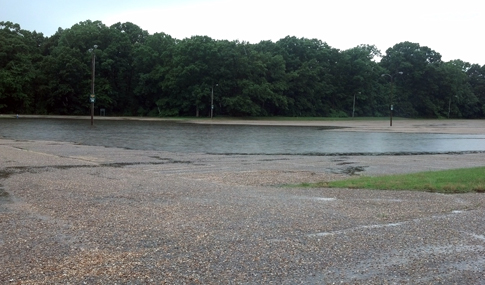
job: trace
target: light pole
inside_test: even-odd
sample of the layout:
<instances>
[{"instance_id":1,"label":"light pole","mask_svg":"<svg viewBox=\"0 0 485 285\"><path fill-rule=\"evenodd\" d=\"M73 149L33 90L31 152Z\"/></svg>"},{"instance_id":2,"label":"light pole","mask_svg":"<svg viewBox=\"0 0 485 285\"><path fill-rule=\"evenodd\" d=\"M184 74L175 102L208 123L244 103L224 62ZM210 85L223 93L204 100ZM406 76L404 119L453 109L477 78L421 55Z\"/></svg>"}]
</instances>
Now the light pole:
<instances>
[{"instance_id":1,"label":"light pole","mask_svg":"<svg viewBox=\"0 0 485 285\"><path fill-rule=\"evenodd\" d=\"M214 86L212 86L211 89L211 111L210 115L211 119L213 118L214 102L213 103L214 97ZM219 84L216 84L216 88L218 85Z\"/></svg>"},{"instance_id":2,"label":"light pole","mask_svg":"<svg viewBox=\"0 0 485 285\"><path fill-rule=\"evenodd\" d=\"M393 76L389 74L382 74L381 77L388 76L389 76L390 80L391 89L390 96L390 126L392 126L393 107ZM397 72L397 74L403 74L403 72Z\"/></svg>"},{"instance_id":3,"label":"light pole","mask_svg":"<svg viewBox=\"0 0 485 285\"><path fill-rule=\"evenodd\" d=\"M355 107L356 93L354 93L353 101L353 105L352 118L354 118ZM358 92L359 96L361 93L362 92Z\"/></svg>"},{"instance_id":4,"label":"light pole","mask_svg":"<svg viewBox=\"0 0 485 285\"><path fill-rule=\"evenodd\" d=\"M91 93L90 97L91 109L91 126L93 126L94 120L94 112L95 94L94 90L95 78L95 49L99 46L95 45L94 46L93 45L94 49L93 48L89 49L89 51L92 55L92 74Z\"/></svg>"},{"instance_id":5,"label":"light pole","mask_svg":"<svg viewBox=\"0 0 485 285\"><path fill-rule=\"evenodd\" d=\"M450 96L449 103L448 118L449 119L450 118L451 106L452 96ZM453 96L456 98L458 98L458 96Z\"/></svg>"}]
</instances>

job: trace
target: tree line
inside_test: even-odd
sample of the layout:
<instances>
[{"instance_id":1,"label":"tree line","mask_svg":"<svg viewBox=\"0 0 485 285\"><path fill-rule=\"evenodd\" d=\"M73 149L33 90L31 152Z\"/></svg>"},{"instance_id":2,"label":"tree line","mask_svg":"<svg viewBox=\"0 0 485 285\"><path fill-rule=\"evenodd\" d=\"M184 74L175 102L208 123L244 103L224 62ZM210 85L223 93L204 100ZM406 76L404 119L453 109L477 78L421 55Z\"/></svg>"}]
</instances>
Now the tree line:
<instances>
[{"instance_id":1,"label":"tree line","mask_svg":"<svg viewBox=\"0 0 485 285\"><path fill-rule=\"evenodd\" d=\"M88 20L74 25L68 29L60 29L48 38L41 33L28 31L11 22L0 22L0 113L86 115L90 113L89 96L91 92L92 60L95 56L95 78L96 110L105 109L106 115L141 116L210 116L211 107L215 116L298 116L331 117L364 116L374 117L387 116L392 104L395 116L410 117L429 117L478 118L485 117L485 67L457 60L443 62L439 53L428 47L410 42L400 42L382 53L373 45L362 45L346 50L339 50L318 39L297 38L289 36L275 42L265 41L255 44L242 41L215 40L207 36L195 36L180 40L163 33L150 34L133 23L118 23L108 27L101 22Z\"/></svg>"}]
</instances>

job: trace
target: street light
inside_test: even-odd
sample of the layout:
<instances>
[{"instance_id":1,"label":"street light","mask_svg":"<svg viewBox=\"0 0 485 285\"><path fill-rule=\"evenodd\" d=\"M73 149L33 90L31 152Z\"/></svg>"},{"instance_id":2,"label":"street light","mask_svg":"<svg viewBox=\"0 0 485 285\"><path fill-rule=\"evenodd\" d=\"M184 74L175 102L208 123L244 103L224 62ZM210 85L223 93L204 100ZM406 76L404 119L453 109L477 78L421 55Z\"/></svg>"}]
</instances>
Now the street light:
<instances>
[{"instance_id":1,"label":"street light","mask_svg":"<svg viewBox=\"0 0 485 285\"><path fill-rule=\"evenodd\" d=\"M352 118L354 118L355 106L356 94L354 93L353 101L353 105ZM358 92L359 96L361 93L362 92Z\"/></svg>"},{"instance_id":2,"label":"street light","mask_svg":"<svg viewBox=\"0 0 485 285\"><path fill-rule=\"evenodd\" d=\"M214 97L214 86L212 86L211 89L211 114L210 112L211 116L210 114L211 119L213 118L214 102L213 103ZM218 85L219 84L214 85L217 87Z\"/></svg>"},{"instance_id":3,"label":"street light","mask_svg":"<svg viewBox=\"0 0 485 285\"><path fill-rule=\"evenodd\" d=\"M450 118L451 106L452 96L450 96L449 103L448 118ZM453 97L458 98L458 96L455 96Z\"/></svg>"},{"instance_id":4,"label":"street light","mask_svg":"<svg viewBox=\"0 0 485 285\"><path fill-rule=\"evenodd\" d=\"M89 49L89 51L92 55L92 76L91 93L90 97L91 107L91 126L93 126L94 118L94 112L95 94L94 90L95 76L95 49L99 46L95 45L94 46L93 45L94 49L93 48Z\"/></svg>"},{"instance_id":5,"label":"street light","mask_svg":"<svg viewBox=\"0 0 485 285\"><path fill-rule=\"evenodd\" d=\"M391 90L390 97L390 126L392 126L392 122L393 108L393 76L389 74L382 74L381 77L388 76L390 79ZM397 72L397 74L403 74L403 72Z\"/></svg>"}]
</instances>

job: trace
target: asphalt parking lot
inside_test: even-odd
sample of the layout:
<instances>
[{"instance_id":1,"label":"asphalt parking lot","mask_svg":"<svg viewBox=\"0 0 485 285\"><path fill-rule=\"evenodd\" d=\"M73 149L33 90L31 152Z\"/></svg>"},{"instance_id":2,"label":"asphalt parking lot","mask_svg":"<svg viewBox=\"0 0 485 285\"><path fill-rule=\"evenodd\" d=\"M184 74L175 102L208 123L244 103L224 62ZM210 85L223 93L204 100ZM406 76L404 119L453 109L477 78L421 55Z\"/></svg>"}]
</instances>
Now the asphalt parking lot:
<instances>
[{"instance_id":1,"label":"asphalt parking lot","mask_svg":"<svg viewBox=\"0 0 485 285\"><path fill-rule=\"evenodd\" d=\"M141 151L77 145L62 142L18 141L2 139L0 143L0 239L1 283L37 284L46 283L199 284L330 284L334 283L369 284L485 284L485 196L479 193L452 195L421 192L282 187L281 185L346 178L349 174L374 175L477 166L484 166L485 153L450 155L316 157L312 156L244 155L233 156Z\"/></svg>"}]
</instances>

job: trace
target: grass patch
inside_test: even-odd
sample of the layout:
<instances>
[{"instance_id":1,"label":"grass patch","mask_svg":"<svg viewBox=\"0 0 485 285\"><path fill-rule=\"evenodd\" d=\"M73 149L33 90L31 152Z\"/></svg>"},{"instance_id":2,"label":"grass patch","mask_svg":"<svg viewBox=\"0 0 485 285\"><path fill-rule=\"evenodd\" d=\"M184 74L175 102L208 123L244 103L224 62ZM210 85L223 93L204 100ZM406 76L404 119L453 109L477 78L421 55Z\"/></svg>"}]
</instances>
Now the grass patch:
<instances>
[{"instance_id":1,"label":"grass patch","mask_svg":"<svg viewBox=\"0 0 485 285\"><path fill-rule=\"evenodd\" d=\"M485 193L485 167L477 167L475 168L469 168L438 171L433 171L409 174L383 176L379 177L368 177L366 176L344 180L328 182L312 183L304 183L297 186L301 187L321 187L340 188L363 189L388 190L411 190L444 193L465 193L472 192Z\"/></svg>"}]
</instances>

